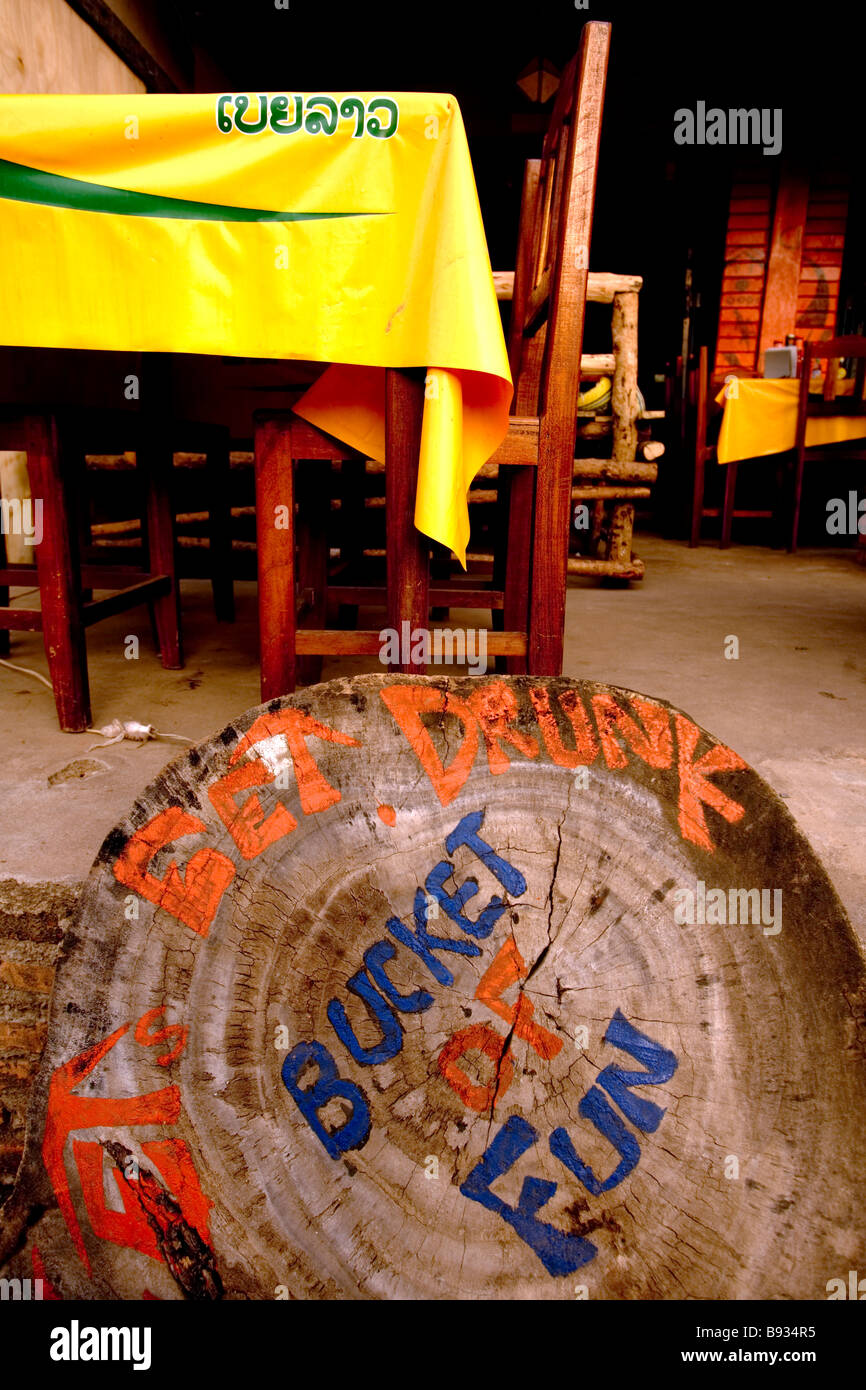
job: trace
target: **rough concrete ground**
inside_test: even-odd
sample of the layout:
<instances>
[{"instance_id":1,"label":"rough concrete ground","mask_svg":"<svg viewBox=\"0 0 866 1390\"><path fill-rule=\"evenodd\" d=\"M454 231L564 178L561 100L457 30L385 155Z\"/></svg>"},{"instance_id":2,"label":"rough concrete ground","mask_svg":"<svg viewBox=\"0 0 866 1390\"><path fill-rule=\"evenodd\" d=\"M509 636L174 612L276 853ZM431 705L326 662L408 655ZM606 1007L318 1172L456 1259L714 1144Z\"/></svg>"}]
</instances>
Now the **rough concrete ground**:
<instances>
[{"instance_id":1,"label":"rough concrete ground","mask_svg":"<svg viewBox=\"0 0 866 1390\"><path fill-rule=\"evenodd\" d=\"M727 552L642 537L639 546L648 577L630 590L609 589L578 580L569 591L564 674L607 681L669 700L743 755L784 798L828 869L858 932L866 939L866 689L866 570L855 563L852 552L812 551L793 556L757 547L736 546ZM29 677L0 667L0 901L3 881L71 885L85 876L103 838L165 762L176 755L179 745L160 742L92 749L97 736L60 734L50 692ZM203 739L259 700L255 585L237 584L238 621L219 626L213 618L208 584L192 581L182 586L186 669L171 673L160 668L144 608L94 626L87 635L94 724L120 717L154 724L156 728ZM10 660L46 672L40 635L15 633ZM327 661L323 677L379 668L376 659ZM124 638L132 633L141 639L138 661L124 657ZM724 656L729 637L738 638L739 659Z\"/></svg>"},{"instance_id":2,"label":"rough concrete ground","mask_svg":"<svg viewBox=\"0 0 866 1390\"><path fill-rule=\"evenodd\" d=\"M851 551L805 551L794 556L765 548L736 546L727 551L641 537L637 548L647 564L647 579L630 591L580 588L570 591L564 668L569 676L609 681L669 700L741 754L783 798L824 864L862 941L866 946L866 573ZM738 638L739 659L726 659L726 638Z\"/></svg>"}]
</instances>

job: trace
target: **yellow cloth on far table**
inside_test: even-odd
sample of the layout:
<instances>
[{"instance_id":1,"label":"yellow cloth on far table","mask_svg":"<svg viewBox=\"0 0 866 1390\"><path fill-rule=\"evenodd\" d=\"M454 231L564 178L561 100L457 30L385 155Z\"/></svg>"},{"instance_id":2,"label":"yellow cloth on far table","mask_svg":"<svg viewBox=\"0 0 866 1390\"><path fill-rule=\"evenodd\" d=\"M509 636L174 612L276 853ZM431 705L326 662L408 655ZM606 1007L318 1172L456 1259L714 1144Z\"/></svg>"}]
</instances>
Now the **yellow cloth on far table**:
<instances>
[{"instance_id":1,"label":"yellow cloth on far table","mask_svg":"<svg viewBox=\"0 0 866 1390\"><path fill-rule=\"evenodd\" d=\"M738 379L735 384L736 394L728 395L729 387L724 387L715 398L724 407L717 449L718 463L723 464L786 451L795 448L800 381L793 379ZM807 419L806 444L809 448L866 437L866 418L840 415Z\"/></svg>"},{"instance_id":2,"label":"yellow cloth on far table","mask_svg":"<svg viewBox=\"0 0 866 1390\"><path fill-rule=\"evenodd\" d=\"M4 345L194 353L316 361L333 364L297 406L299 414L374 458L384 459L384 368L421 368L428 371L415 517L419 530L452 548L464 564L469 531L467 485L507 432L511 379L464 127L457 102L449 95L369 93L73 96L0 95L0 340Z\"/></svg>"}]
</instances>

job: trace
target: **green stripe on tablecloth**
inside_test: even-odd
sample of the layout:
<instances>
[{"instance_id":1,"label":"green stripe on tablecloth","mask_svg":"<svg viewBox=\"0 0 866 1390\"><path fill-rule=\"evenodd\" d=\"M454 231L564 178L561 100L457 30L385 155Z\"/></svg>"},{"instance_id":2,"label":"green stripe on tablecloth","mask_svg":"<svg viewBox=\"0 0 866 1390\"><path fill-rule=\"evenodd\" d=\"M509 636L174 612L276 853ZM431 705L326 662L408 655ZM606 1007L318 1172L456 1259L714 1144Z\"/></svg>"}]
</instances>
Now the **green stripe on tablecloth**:
<instances>
[{"instance_id":1,"label":"green stripe on tablecloth","mask_svg":"<svg viewBox=\"0 0 866 1390\"><path fill-rule=\"evenodd\" d=\"M387 215L377 212L297 212L239 207L176 198L117 188L72 178L0 159L0 198L84 211L131 216L231 222L296 222Z\"/></svg>"}]
</instances>

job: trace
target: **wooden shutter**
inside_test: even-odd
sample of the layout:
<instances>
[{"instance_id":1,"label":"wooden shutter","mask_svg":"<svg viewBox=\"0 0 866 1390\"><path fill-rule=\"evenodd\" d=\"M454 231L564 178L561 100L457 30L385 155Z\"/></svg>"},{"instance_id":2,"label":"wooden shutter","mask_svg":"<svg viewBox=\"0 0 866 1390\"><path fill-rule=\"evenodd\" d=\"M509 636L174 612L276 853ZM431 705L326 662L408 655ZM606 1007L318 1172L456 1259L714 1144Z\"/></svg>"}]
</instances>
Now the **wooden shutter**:
<instances>
[{"instance_id":1,"label":"wooden shutter","mask_svg":"<svg viewBox=\"0 0 866 1390\"><path fill-rule=\"evenodd\" d=\"M808 340L824 339L834 335L837 323L839 291L848 211L848 194L847 181L832 172L822 172L812 178L805 229L803 251L798 291L796 332Z\"/></svg>"},{"instance_id":2,"label":"wooden shutter","mask_svg":"<svg viewBox=\"0 0 866 1390\"><path fill-rule=\"evenodd\" d=\"M722 375L731 370L753 375L756 369L773 204L773 189L770 177L744 171L736 176L731 196L725 250L725 260L714 372Z\"/></svg>"},{"instance_id":3,"label":"wooden shutter","mask_svg":"<svg viewBox=\"0 0 866 1390\"><path fill-rule=\"evenodd\" d=\"M831 170L814 171L808 178L782 168L777 177L761 170L738 171L732 190L729 211L717 341L713 377L720 378L731 372L754 376L762 370L763 349L792 331L810 340L826 338L835 334L848 208L847 178Z\"/></svg>"}]
</instances>

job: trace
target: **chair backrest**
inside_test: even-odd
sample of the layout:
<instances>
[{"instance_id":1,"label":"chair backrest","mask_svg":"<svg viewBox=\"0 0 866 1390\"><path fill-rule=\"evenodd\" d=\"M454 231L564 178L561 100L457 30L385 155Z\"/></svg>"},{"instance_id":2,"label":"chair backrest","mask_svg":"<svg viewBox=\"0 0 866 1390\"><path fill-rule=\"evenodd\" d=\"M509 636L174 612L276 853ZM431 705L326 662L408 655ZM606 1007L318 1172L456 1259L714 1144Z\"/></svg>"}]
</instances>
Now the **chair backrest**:
<instances>
[{"instance_id":1,"label":"chair backrest","mask_svg":"<svg viewBox=\"0 0 866 1390\"><path fill-rule=\"evenodd\" d=\"M808 384L811 380L812 366L817 361L824 361L826 365L823 393L823 401L836 402L838 387L837 369L843 359L852 358L857 361L854 383L853 395L842 397L848 413L866 414L866 402L863 397L866 384L866 337L850 335L805 343L802 379Z\"/></svg>"},{"instance_id":2,"label":"chair backrest","mask_svg":"<svg viewBox=\"0 0 866 1390\"><path fill-rule=\"evenodd\" d=\"M705 462L714 450L708 439L710 404L710 390L707 347L702 345L699 351L698 366L695 375L695 454L696 464Z\"/></svg>"},{"instance_id":3,"label":"chair backrest","mask_svg":"<svg viewBox=\"0 0 866 1390\"><path fill-rule=\"evenodd\" d=\"M800 474L806 446L807 419L811 416L841 414L866 415L866 337L851 335L817 341L806 341L799 388L795 446ZM845 357L857 360L853 393L837 398L838 386L837 367ZM810 392L813 364L825 360L825 377L822 397ZM795 504L793 537L795 546L799 514L799 499Z\"/></svg>"},{"instance_id":4,"label":"chair backrest","mask_svg":"<svg viewBox=\"0 0 866 1390\"><path fill-rule=\"evenodd\" d=\"M563 72L540 160L528 161L525 172L512 306L509 357L515 388L514 412L519 415L540 415L548 428L571 438L567 447L573 449L580 376L580 364L602 112L610 42L610 24L591 22L584 25L579 50Z\"/></svg>"}]
</instances>

